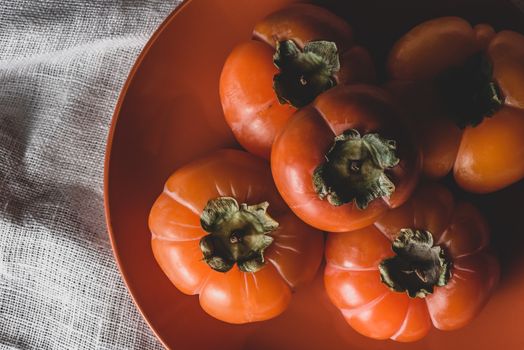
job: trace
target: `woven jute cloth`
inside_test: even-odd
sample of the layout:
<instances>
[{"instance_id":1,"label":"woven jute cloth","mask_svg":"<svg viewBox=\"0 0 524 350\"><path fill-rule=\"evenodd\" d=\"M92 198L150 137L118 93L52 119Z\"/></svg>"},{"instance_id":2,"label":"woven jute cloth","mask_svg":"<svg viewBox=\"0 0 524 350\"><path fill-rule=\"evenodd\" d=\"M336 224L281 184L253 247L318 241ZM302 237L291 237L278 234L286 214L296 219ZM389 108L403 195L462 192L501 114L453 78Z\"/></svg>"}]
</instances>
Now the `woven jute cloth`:
<instances>
[{"instance_id":1,"label":"woven jute cloth","mask_svg":"<svg viewBox=\"0 0 524 350\"><path fill-rule=\"evenodd\" d=\"M137 56L155 29L180 2L171 0L2 0L0 4L0 349L155 349L161 347L133 304L120 276L111 251L103 212L103 165L106 141L111 118L121 89Z\"/></svg>"},{"instance_id":2,"label":"woven jute cloth","mask_svg":"<svg viewBox=\"0 0 524 350\"><path fill-rule=\"evenodd\" d=\"M155 349L162 348L135 308L120 276L113 258L105 225L103 206L103 160L110 121L121 89L136 58L148 39L161 22L181 1L169 0L1 0L0 5L0 349ZM524 9L524 0L514 0L517 5Z\"/></svg>"}]
</instances>

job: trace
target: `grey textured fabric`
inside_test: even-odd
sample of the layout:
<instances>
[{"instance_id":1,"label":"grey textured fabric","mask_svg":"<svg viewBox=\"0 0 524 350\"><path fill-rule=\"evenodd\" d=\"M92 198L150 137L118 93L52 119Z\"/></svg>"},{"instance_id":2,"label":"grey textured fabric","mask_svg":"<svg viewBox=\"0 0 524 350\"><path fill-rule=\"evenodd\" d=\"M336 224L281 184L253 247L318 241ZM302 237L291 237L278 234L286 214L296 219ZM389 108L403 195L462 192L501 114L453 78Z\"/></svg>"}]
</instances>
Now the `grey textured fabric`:
<instances>
[{"instance_id":1,"label":"grey textured fabric","mask_svg":"<svg viewBox=\"0 0 524 350\"><path fill-rule=\"evenodd\" d=\"M12 0L1 0L0 5L0 349L155 349L161 347L134 306L119 274L113 258L105 226L103 207L103 159L110 120L121 88L138 54L154 30L179 2L171 0Z\"/></svg>"}]
</instances>

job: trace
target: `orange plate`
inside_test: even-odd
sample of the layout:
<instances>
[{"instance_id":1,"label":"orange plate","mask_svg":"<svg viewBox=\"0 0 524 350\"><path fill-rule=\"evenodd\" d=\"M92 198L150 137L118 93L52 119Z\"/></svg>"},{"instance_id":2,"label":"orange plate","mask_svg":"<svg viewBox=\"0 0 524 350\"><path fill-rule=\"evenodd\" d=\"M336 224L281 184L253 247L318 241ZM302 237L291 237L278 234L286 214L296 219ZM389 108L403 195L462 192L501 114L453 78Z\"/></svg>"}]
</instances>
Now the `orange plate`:
<instances>
[{"instance_id":1,"label":"orange plate","mask_svg":"<svg viewBox=\"0 0 524 350\"><path fill-rule=\"evenodd\" d=\"M183 296L168 280L157 265L152 255L147 220L149 210L169 174L183 164L213 149L236 144L223 119L218 94L218 83L220 71L227 54L236 43L250 38L250 32L255 22L267 14L294 0L187 0L161 26L144 49L133 69L120 97L111 126L105 166L105 200L107 221L115 256L125 281L138 307L165 347L179 349L352 349L495 349L524 349L524 336L521 329L524 319L524 182L517 184L501 192L485 197L459 194L475 201L489 218L494 232L494 246L502 261L503 271L501 286L478 319L462 330L451 332L432 331L427 338L415 344L400 344L390 341L375 341L364 338L349 328L324 294L320 277L313 285L299 291L287 311L275 320L242 326L225 324L208 316L199 308L198 297ZM522 14L504 0L440 0L436 1L404 0L387 1L331 0L320 3L350 20L361 43L368 45L377 60L381 61L394 39L418 22L439 15L462 15L474 22L489 21L499 28L508 28L523 31L524 22Z\"/></svg>"}]
</instances>

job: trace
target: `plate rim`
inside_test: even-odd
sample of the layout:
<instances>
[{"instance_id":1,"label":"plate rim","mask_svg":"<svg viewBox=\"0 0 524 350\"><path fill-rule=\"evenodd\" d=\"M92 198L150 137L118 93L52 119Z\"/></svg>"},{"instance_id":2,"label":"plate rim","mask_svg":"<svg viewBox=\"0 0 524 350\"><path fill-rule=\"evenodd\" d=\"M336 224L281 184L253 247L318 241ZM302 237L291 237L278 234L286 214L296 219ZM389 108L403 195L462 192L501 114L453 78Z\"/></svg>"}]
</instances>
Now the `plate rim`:
<instances>
[{"instance_id":1,"label":"plate rim","mask_svg":"<svg viewBox=\"0 0 524 350\"><path fill-rule=\"evenodd\" d=\"M109 189L110 168L113 142L115 133L123 104L129 89L134 80L136 74L150 50L160 36L181 11L194 0L183 0L155 29L137 57L127 76L126 80L122 87L111 118L110 125L105 147L104 164L103 190L104 194L104 213L106 226L111 246L112 253L117 265L119 273L134 304L142 317L146 322L149 328L154 334L156 338L162 345L165 349L171 349L153 326L150 320L138 302L132 289L127 275L124 271L122 261L115 240L111 218L111 211Z\"/></svg>"}]
</instances>

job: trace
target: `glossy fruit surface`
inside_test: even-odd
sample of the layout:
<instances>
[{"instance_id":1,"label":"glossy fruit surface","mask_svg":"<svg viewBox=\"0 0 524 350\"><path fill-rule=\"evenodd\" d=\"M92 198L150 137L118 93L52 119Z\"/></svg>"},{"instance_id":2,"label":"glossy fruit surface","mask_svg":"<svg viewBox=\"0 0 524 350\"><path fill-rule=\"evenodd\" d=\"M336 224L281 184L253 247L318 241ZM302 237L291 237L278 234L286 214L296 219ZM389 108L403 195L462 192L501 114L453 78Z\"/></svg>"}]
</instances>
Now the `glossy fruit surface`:
<instances>
[{"instance_id":1,"label":"glossy fruit surface","mask_svg":"<svg viewBox=\"0 0 524 350\"><path fill-rule=\"evenodd\" d=\"M239 143L247 150L262 157L269 158L272 143L275 137L299 105L281 102L274 89L274 78L280 71L274 63L274 55L279 43L291 39L302 51L310 42L327 41L335 43L340 68L332 74L337 84L346 84L354 82L372 82L375 78L374 64L366 50L354 44L352 29L345 21L323 8L307 4L294 4L271 14L256 24L253 31L253 40L242 42L235 47L225 62L220 79L220 96L226 120ZM314 78L308 74L315 75L316 69L309 73L306 72L296 79ZM311 82L303 79L304 86Z\"/></svg>"},{"instance_id":2,"label":"glossy fruit surface","mask_svg":"<svg viewBox=\"0 0 524 350\"><path fill-rule=\"evenodd\" d=\"M487 224L480 213L471 204L463 202L454 203L451 193L440 185L422 185L406 204L389 212L373 225L354 232L330 235L327 242L326 253L327 264L324 277L327 292L334 304L340 309L347 322L358 332L369 337L379 339L391 339L403 342L419 340L427 334L432 326L442 330L454 330L465 326L477 316L489 298L499 278L499 263L488 250L490 236ZM441 248L451 267L449 280L442 286L435 286L433 292L422 297L411 297L405 292L393 291L380 279L384 276L379 268L383 261L393 256L392 244L403 229L415 229L428 231L432 236L432 244ZM414 270L422 281L428 278L419 270Z\"/></svg>"},{"instance_id":3,"label":"glossy fruit surface","mask_svg":"<svg viewBox=\"0 0 524 350\"><path fill-rule=\"evenodd\" d=\"M424 22L411 30L396 43L389 55L388 68L392 82L388 83L389 89L399 96L410 113L424 153L423 173L433 178L443 177L452 170L458 184L466 190L478 193L487 193L501 189L524 178L524 140L521 136L524 131L524 35L511 31L503 31L496 33L490 25L484 24L472 26L464 19L457 17L443 17ZM475 84L484 78L478 74L488 74L498 92L499 105L480 112L475 111L476 106L485 102L485 98L473 101L468 107L466 119L481 113L473 124L461 129L451 120L455 106L448 107L442 96L442 90L452 89L457 82L438 87L438 81L451 70L470 65L471 58L481 53L486 61L477 75ZM476 97L484 92L475 92Z\"/></svg>"},{"instance_id":4,"label":"glossy fruit surface","mask_svg":"<svg viewBox=\"0 0 524 350\"><path fill-rule=\"evenodd\" d=\"M222 150L190 163L179 169L167 180L163 192L152 207L149 219L149 225L152 235L152 249L158 263L174 285L182 292L191 295L198 294L201 305L205 311L214 317L230 323L246 323L273 318L285 310L291 298L292 289L311 281L317 272L323 253L323 237L322 233L304 224L285 206L272 182L269 166L265 161L247 153L235 150ZM272 240L260 256L265 262L257 272L242 272L236 264L226 272L213 270L206 262L201 248L203 237L208 235L202 223L204 210L208 207L210 201L217 198L233 198L239 204L255 205L261 203L267 203L267 212L278 226L266 235ZM243 242L254 237L244 226L254 223L247 219L244 223L236 224L232 232L226 232L230 240L235 238L234 250L243 249ZM232 215L228 214L221 219L213 219L220 225ZM248 218L253 220L253 214L248 212ZM241 231L241 236L232 236ZM213 241L220 246L224 243Z\"/></svg>"},{"instance_id":5,"label":"glossy fruit surface","mask_svg":"<svg viewBox=\"0 0 524 350\"><path fill-rule=\"evenodd\" d=\"M284 199L293 211L308 224L323 230L333 232L351 231L368 225L390 208L397 207L406 201L413 190L418 179L419 155L409 133L402 123L387 93L379 88L362 85L338 86L320 95L312 105L299 111L285 127L274 143L271 159L272 172L276 185ZM384 171L386 176L394 183L394 191L389 197L383 196L370 201L366 208L358 208L353 201L340 205L334 205L325 199L321 199L313 179L316 169L323 164L336 136L341 135L348 130L356 130L360 135L377 134L383 138L394 142L396 148L395 153L399 160L398 164ZM347 188L354 185L347 178L342 185Z\"/></svg>"}]
</instances>

